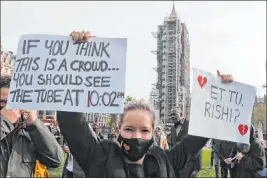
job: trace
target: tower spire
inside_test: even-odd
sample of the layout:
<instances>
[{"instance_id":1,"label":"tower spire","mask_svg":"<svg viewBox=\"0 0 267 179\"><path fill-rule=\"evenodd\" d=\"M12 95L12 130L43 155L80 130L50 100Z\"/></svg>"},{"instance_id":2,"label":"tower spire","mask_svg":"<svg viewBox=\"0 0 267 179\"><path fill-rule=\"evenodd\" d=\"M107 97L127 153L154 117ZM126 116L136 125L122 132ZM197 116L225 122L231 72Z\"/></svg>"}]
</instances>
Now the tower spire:
<instances>
[{"instance_id":1,"label":"tower spire","mask_svg":"<svg viewBox=\"0 0 267 179\"><path fill-rule=\"evenodd\" d=\"M172 10L170 16L171 17L177 17L177 14L175 8L174 0L173 1L173 5Z\"/></svg>"}]
</instances>

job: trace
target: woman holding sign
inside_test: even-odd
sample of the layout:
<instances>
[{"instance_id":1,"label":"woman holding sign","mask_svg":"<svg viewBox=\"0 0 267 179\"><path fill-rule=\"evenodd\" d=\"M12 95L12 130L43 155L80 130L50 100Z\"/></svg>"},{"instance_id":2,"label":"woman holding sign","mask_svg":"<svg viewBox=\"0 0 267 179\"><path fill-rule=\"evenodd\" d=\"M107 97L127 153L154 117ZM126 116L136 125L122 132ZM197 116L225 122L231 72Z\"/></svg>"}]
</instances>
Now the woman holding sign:
<instances>
[{"instance_id":1,"label":"woman holding sign","mask_svg":"<svg viewBox=\"0 0 267 179\"><path fill-rule=\"evenodd\" d=\"M189 157L198 153L207 142L209 139L200 137L187 135L181 142L176 144L170 149L165 151L153 144L153 137L155 133L155 115L153 111L148 105L140 101L136 101L125 106L124 112L120 120L120 130L118 140L119 144L112 141L105 140L99 141L94 138L93 132L88 126L85 120L86 119L86 115L82 113L68 112L57 112L57 117L61 131L68 142L71 153L72 153L77 161L84 170L86 177L164 177L175 177L175 172L181 170L185 165ZM89 32L76 32L70 33L74 41L87 40L90 36ZM231 82L232 78L231 75L222 75L223 82Z\"/></svg>"}]
</instances>

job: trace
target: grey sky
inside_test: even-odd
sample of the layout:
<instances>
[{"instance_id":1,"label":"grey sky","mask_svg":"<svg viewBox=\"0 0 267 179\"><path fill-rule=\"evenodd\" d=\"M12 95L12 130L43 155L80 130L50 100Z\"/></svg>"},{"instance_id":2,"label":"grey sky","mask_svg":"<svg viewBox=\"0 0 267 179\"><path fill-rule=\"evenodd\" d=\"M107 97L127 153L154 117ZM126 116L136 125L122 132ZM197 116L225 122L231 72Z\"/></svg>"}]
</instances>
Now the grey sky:
<instances>
[{"instance_id":1,"label":"grey sky","mask_svg":"<svg viewBox=\"0 0 267 179\"><path fill-rule=\"evenodd\" d=\"M15 51L21 34L41 33L59 35L67 35L74 30L89 30L95 35L102 37L128 37L127 67L126 82L126 94L134 97L148 99L149 93L151 89L151 84L156 82L156 73L152 69L156 64L156 57L150 51L156 49L156 40L152 37L151 32L157 30L157 25L161 24L165 16L170 13L172 6L172 2L143 2L139 1L131 2L66 2L14 2L1 1L1 42L3 49ZM251 1L245 2L190 2L175 2L176 8L181 20L186 22L189 31L189 35L191 46L191 66L215 73L217 68L224 73L230 73L234 75L235 80L255 86L260 89L266 81L266 1L256 2ZM262 88L259 92L262 96L264 92Z\"/></svg>"}]
</instances>

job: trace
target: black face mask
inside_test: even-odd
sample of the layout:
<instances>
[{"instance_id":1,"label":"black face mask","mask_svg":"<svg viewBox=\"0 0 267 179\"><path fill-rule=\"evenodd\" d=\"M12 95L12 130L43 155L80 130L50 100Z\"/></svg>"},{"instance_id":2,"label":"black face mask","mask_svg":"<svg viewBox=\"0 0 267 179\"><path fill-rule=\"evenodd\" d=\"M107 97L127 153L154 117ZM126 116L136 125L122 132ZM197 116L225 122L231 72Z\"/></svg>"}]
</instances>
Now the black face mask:
<instances>
[{"instance_id":1,"label":"black face mask","mask_svg":"<svg viewBox=\"0 0 267 179\"><path fill-rule=\"evenodd\" d=\"M153 143L153 136L150 140L146 140L138 138L139 139L135 138L129 139L124 138L120 135L119 134L118 140L125 155L130 161L137 161L143 157Z\"/></svg>"},{"instance_id":2,"label":"black face mask","mask_svg":"<svg viewBox=\"0 0 267 179\"><path fill-rule=\"evenodd\" d=\"M5 106L0 106L0 112L4 107Z\"/></svg>"}]
</instances>

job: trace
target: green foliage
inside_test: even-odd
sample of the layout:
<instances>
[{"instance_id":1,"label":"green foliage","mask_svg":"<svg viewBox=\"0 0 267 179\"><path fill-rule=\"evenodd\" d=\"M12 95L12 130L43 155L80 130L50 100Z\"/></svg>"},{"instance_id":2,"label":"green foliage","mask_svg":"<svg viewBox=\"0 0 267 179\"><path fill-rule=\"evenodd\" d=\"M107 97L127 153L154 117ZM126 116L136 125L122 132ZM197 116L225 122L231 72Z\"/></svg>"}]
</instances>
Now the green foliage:
<instances>
[{"instance_id":1,"label":"green foliage","mask_svg":"<svg viewBox=\"0 0 267 179\"><path fill-rule=\"evenodd\" d=\"M266 104L256 104L258 105L254 106L252 116L252 122L257 128L259 121L262 124L263 128L263 132L266 133L266 117L267 119L266 112L267 112L266 109L267 108Z\"/></svg>"},{"instance_id":2,"label":"green foliage","mask_svg":"<svg viewBox=\"0 0 267 179\"><path fill-rule=\"evenodd\" d=\"M116 128L116 123L113 123L111 119L110 119L106 121L106 127L107 125L110 129L114 128L112 129Z\"/></svg>"},{"instance_id":3,"label":"green foliage","mask_svg":"<svg viewBox=\"0 0 267 179\"><path fill-rule=\"evenodd\" d=\"M130 96L127 96L125 100L126 105L127 104L135 100L136 100L136 99Z\"/></svg>"}]
</instances>

